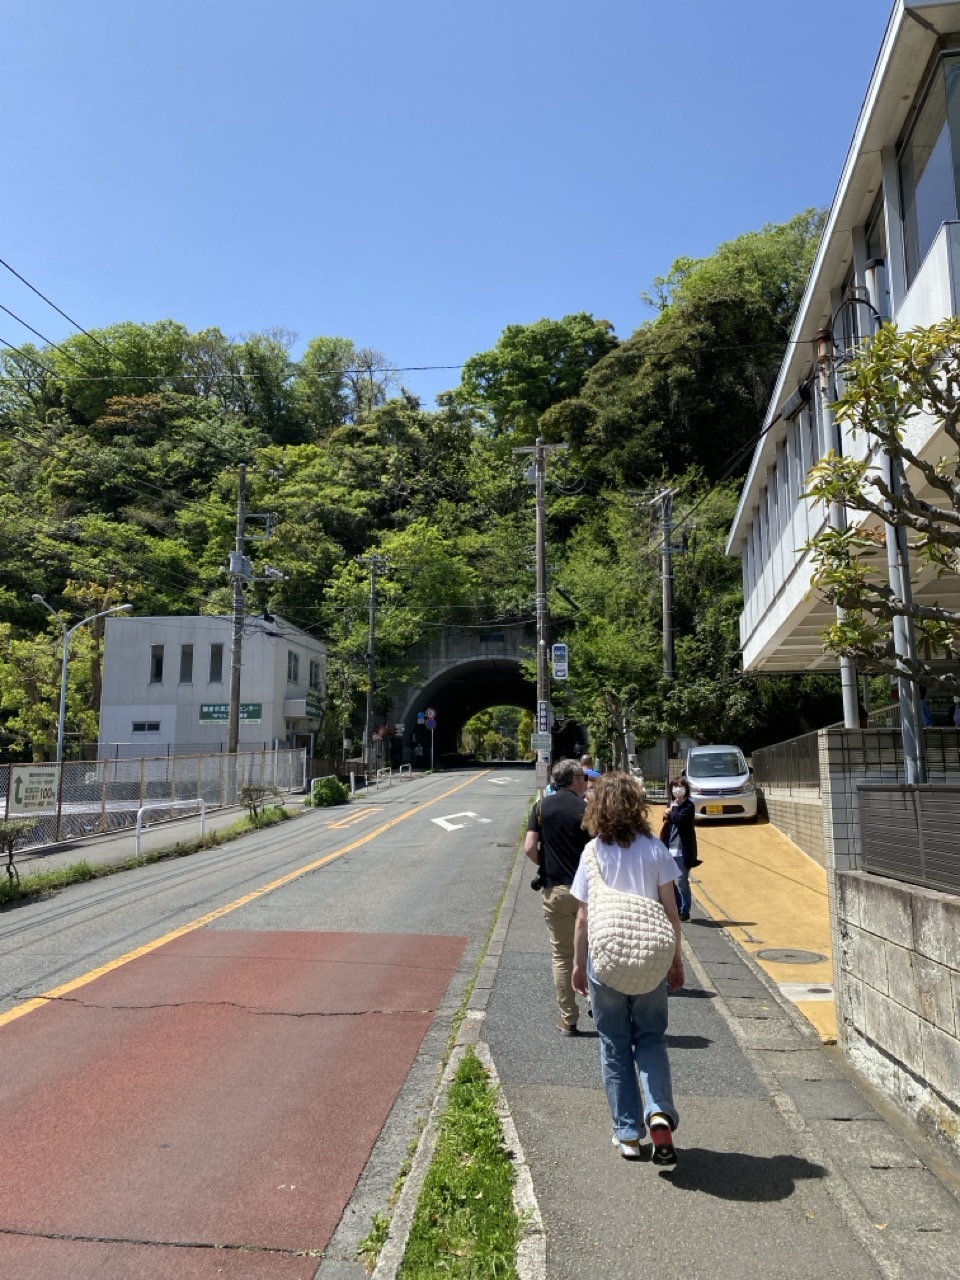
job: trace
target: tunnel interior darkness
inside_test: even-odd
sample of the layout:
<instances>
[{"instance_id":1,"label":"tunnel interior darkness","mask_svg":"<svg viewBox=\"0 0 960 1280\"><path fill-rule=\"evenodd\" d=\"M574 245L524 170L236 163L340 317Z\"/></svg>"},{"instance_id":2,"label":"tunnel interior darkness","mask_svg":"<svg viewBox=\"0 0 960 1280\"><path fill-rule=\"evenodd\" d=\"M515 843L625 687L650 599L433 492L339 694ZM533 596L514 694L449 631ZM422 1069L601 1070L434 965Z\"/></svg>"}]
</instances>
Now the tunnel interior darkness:
<instances>
[{"instance_id":1,"label":"tunnel interior darkness","mask_svg":"<svg viewBox=\"0 0 960 1280\"><path fill-rule=\"evenodd\" d=\"M405 712L404 746L411 749L418 740L429 751L430 732L417 725L417 713L432 707L437 713L434 748L437 760L457 752L460 730L472 716L492 706L503 705L517 706L534 714L536 706L536 685L524 676L518 662L507 658L481 658L460 663L434 678L410 704Z\"/></svg>"}]
</instances>

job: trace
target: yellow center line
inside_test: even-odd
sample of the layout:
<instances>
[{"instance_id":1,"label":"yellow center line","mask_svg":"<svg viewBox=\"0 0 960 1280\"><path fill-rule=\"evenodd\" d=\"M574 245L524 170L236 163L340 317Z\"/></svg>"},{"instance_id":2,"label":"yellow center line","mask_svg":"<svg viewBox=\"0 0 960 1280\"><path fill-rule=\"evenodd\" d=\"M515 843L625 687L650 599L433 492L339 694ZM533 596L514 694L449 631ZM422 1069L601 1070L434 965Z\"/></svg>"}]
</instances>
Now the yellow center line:
<instances>
[{"instance_id":1,"label":"yellow center line","mask_svg":"<svg viewBox=\"0 0 960 1280\"><path fill-rule=\"evenodd\" d=\"M486 769L439 795L392 819L360 838L308 864L294 870L243 896L71 980L38 996L25 1001L0 1015L0 1027L86 985L133 960L141 957L188 933L194 931L362 846L401 822L452 795L492 771Z\"/></svg>"},{"instance_id":2,"label":"yellow center line","mask_svg":"<svg viewBox=\"0 0 960 1280\"><path fill-rule=\"evenodd\" d=\"M349 826L355 825L367 817L376 813L382 812L383 806L379 806L361 810L356 810L347 817L324 824L328 830L345 828Z\"/></svg>"}]
</instances>

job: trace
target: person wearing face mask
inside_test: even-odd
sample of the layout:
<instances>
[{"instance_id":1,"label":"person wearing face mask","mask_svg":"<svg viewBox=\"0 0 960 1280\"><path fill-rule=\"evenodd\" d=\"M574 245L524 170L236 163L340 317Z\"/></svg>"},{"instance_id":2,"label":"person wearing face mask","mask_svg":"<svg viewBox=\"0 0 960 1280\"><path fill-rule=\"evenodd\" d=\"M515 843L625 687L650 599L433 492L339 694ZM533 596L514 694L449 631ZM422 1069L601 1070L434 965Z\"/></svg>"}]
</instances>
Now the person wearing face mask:
<instances>
[{"instance_id":1,"label":"person wearing face mask","mask_svg":"<svg viewBox=\"0 0 960 1280\"><path fill-rule=\"evenodd\" d=\"M690 919L691 895L689 880L689 871L699 864L695 826L695 807L689 795L689 787L685 779L677 779L672 786L672 802L665 812L662 836L678 868L679 876L674 885L681 922L686 922Z\"/></svg>"}]
</instances>

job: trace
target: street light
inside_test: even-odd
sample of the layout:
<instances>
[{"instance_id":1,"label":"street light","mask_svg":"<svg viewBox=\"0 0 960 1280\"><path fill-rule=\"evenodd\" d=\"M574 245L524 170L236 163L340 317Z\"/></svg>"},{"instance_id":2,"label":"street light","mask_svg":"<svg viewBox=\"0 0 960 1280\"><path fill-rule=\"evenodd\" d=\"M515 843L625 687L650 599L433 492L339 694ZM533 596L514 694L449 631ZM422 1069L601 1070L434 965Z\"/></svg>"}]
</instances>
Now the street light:
<instances>
[{"instance_id":1,"label":"street light","mask_svg":"<svg viewBox=\"0 0 960 1280\"><path fill-rule=\"evenodd\" d=\"M71 640L74 632L84 625L114 613L130 611L134 608L132 604L126 604L96 613L83 619L68 629L57 611L38 593L33 593L31 599L42 606L57 620L61 628L63 643L63 650L58 722L57 750L56 761L61 764L63 759L69 653Z\"/></svg>"}]
</instances>

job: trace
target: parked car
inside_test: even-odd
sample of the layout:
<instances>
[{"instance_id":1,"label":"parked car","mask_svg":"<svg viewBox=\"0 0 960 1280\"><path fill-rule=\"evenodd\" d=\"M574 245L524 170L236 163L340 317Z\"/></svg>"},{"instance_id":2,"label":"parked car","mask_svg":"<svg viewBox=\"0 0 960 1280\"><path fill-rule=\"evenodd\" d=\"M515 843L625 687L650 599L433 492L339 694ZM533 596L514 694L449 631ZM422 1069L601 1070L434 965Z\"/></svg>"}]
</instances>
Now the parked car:
<instances>
[{"instance_id":1,"label":"parked car","mask_svg":"<svg viewBox=\"0 0 960 1280\"><path fill-rule=\"evenodd\" d=\"M755 821L757 817L757 798L751 770L739 748L731 745L704 745L691 748L687 755L685 771L697 819L742 818Z\"/></svg>"}]
</instances>

